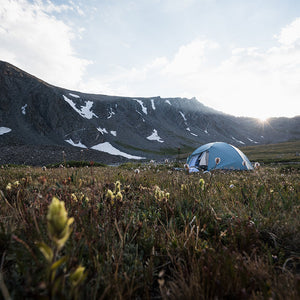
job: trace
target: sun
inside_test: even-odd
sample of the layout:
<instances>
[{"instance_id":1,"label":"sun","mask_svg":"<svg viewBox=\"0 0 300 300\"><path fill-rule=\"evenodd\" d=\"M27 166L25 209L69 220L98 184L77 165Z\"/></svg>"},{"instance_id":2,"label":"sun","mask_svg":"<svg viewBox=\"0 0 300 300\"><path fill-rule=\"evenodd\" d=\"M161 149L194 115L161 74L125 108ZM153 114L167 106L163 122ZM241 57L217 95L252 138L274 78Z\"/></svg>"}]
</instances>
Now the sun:
<instances>
[{"instance_id":1,"label":"sun","mask_svg":"<svg viewBox=\"0 0 300 300\"><path fill-rule=\"evenodd\" d=\"M262 124L268 123L268 122L270 118L270 117L265 115L265 114L262 113L262 114L256 116L257 122L261 123Z\"/></svg>"},{"instance_id":2,"label":"sun","mask_svg":"<svg viewBox=\"0 0 300 300\"><path fill-rule=\"evenodd\" d=\"M262 123L266 123L268 121L268 117L258 117L258 120Z\"/></svg>"}]
</instances>

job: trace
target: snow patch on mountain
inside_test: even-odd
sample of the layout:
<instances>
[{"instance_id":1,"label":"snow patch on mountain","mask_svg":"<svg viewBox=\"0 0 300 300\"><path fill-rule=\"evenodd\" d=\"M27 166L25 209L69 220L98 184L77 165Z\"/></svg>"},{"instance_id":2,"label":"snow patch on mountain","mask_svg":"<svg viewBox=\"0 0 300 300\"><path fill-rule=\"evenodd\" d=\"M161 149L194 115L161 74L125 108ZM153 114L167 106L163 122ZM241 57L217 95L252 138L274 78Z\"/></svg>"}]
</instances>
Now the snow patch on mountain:
<instances>
[{"instance_id":1,"label":"snow patch on mountain","mask_svg":"<svg viewBox=\"0 0 300 300\"><path fill-rule=\"evenodd\" d=\"M115 116L115 113L111 107L108 113L109 113L109 114L107 118L108 119L110 119L114 114Z\"/></svg>"},{"instance_id":2,"label":"snow patch on mountain","mask_svg":"<svg viewBox=\"0 0 300 300\"><path fill-rule=\"evenodd\" d=\"M171 104L169 100L165 100L165 103L169 104L170 106Z\"/></svg>"},{"instance_id":3,"label":"snow patch on mountain","mask_svg":"<svg viewBox=\"0 0 300 300\"><path fill-rule=\"evenodd\" d=\"M7 127L0 127L0 135L2 135L8 133L12 131L13 130Z\"/></svg>"},{"instance_id":4,"label":"snow patch on mountain","mask_svg":"<svg viewBox=\"0 0 300 300\"><path fill-rule=\"evenodd\" d=\"M141 105L143 113L147 115L147 109L144 105L144 104L141 100L137 99L133 99L136 101Z\"/></svg>"},{"instance_id":5,"label":"snow patch on mountain","mask_svg":"<svg viewBox=\"0 0 300 300\"><path fill-rule=\"evenodd\" d=\"M154 103L154 99L151 99L151 103L153 111L154 110L156 110L155 104Z\"/></svg>"},{"instance_id":6,"label":"snow patch on mountain","mask_svg":"<svg viewBox=\"0 0 300 300\"><path fill-rule=\"evenodd\" d=\"M69 93L69 95L75 98L80 98L80 96L72 93Z\"/></svg>"},{"instance_id":7,"label":"snow patch on mountain","mask_svg":"<svg viewBox=\"0 0 300 300\"><path fill-rule=\"evenodd\" d=\"M165 142L159 137L156 129L153 129L153 131L151 135L147 137L147 139L153 141L157 141L161 143Z\"/></svg>"},{"instance_id":8,"label":"snow patch on mountain","mask_svg":"<svg viewBox=\"0 0 300 300\"><path fill-rule=\"evenodd\" d=\"M99 128L95 128L103 135L104 133L108 134L108 132L105 128L97 127Z\"/></svg>"},{"instance_id":9,"label":"snow patch on mountain","mask_svg":"<svg viewBox=\"0 0 300 300\"><path fill-rule=\"evenodd\" d=\"M241 144L246 144L242 141L238 140L234 137L232 136L231 138L237 142Z\"/></svg>"},{"instance_id":10,"label":"snow patch on mountain","mask_svg":"<svg viewBox=\"0 0 300 300\"><path fill-rule=\"evenodd\" d=\"M79 109L77 108L75 103L70 99L63 95L64 100L79 114L83 117L87 119L91 119L94 117L98 118L98 116L94 114L92 110L91 109L93 105L93 102L91 101L85 101L85 106L81 106L81 109Z\"/></svg>"},{"instance_id":11,"label":"snow patch on mountain","mask_svg":"<svg viewBox=\"0 0 300 300\"><path fill-rule=\"evenodd\" d=\"M249 138L247 138L249 141L254 143L256 144L259 143Z\"/></svg>"},{"instance_id":12,"label":"snow patch on mountain","mask_svg":"<svg viewBox=\"0 0 300 300\"><path fill-rule=\"evenodd\" d=\"M140 113L140 112L136 110L137 113L142 117L142 121L145 122L145 118L144 120L142 113Z\"/></svg>"},{"instance_id":13,"label":"snow patch on mountain","mask_svg":"<svg viewBox=\"0 0 300 300\"><path fill-rule=\"evenodd\" d=\"M113 146L108 142L104 142L96 145L90 148L99 151L108 153L112 155L115 155L122 156L129 159L135 159L137 160L144 159L144 157L136 156L131 155L126 153L119 150Z\"/></svg>"},{"instance_id":14,"label":"snow patch on mountain","mask_svg":"<svg viewBox=\"0 0 300 300\"><path fill-rule=\"evenodd\" d=\"M26 111L27 105L26 103L25 105L21 107L22 114L25 115L26 115Z\"/></svg>"},{"instance_id":15,"label":"snow patch on mountain","mask_svg":"<svg viewBox=\"0 0 300 300\"><path fill-rule=\"evenodd\" d=\"M117 132L115 131L110 131L111 135L112 135L116 137L117 136Z\"/></svg>"},{"instance_id":16,"label":"snow patch on mountain","mask_svg":"<svg viewBox=\"0 0 300 300\"><path fill-rule=\"evenodd\" d=\"M83 148L87 148L85 145L80 142L76 143L71 139L66 140L64 141L72 145L73 146Z\"/></svg>"},{"instance_id":17,"label":"snow patch on mountain","mask_svg":"<svg viewBox=\"0 0 300 300\"><path fill-rule=\"evenodd\" d=\"M183 118L186 123L187 120L184 114L182 113L184 112L179 111L179 112Z\"/></svg>"}]
</instances>

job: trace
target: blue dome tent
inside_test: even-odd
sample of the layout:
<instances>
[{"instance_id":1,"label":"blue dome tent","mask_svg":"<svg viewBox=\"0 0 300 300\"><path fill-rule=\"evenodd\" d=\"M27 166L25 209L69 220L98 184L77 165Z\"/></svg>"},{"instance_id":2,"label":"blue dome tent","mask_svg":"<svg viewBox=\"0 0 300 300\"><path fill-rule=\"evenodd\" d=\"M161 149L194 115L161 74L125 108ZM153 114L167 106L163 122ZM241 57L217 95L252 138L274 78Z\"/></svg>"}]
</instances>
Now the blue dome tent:
<instances>
[{"instance_id":1,"label":"blue dome tent","mask_svg":"<svg viewBox=\"0 0 300 300\"><path fill-rule=\"evenodd\" d=\"M232 145L222 142L214 142L203 145L195 150L187 159L187 163L191 172L196 172L202 169L207 171L215 169L236 170L253 170L253 167L249 160L244 153L237 148Z\"/></svg>"}]
</instances>

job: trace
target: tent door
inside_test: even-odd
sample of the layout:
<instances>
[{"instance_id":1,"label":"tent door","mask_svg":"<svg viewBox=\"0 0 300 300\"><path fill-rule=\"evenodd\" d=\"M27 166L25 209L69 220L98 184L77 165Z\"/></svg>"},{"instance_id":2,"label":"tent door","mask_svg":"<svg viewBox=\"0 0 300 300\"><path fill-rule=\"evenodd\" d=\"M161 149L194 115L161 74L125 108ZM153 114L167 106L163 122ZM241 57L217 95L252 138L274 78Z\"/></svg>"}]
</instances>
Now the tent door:
<instances>
[{"instance_id":1,"label":"tent door","mask_svg":"<svg viewBox=\"0 0 300 300\"><path fill-rule=\"evenodd\" d=\"M208 151L206 151L202 153L199 157L199 167L202 168L207 169L208 163L208 158L209 154Z\"/></svg>"}]
</instances>

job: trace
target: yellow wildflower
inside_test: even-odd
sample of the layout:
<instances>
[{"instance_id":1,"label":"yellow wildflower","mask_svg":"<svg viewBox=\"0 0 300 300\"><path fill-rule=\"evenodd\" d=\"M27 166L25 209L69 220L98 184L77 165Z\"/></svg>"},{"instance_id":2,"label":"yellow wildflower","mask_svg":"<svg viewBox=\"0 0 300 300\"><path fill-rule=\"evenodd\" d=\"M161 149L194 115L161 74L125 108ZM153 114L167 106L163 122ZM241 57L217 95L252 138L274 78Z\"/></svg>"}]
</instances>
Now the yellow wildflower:
<instances>
[{"instance_id":1,"label":"yellow wildflower","mask_svg":"<svg viewBox=\"0 0 300 300\"><path fill-rule=\"evenodd\" d=\"M115 199L119 202L122 202L123 196L121 192L118 192L115 197L117 198Z\"/></svg>"},{"instance_id":2,"label":"yellow wildflower","mask_svg":"<svg viewBox=\"0 0 300 300\"><path fill-rule=\"evenodd\" d=\"M8 183L6 187L6 190L9 191L13 188L12 187L11 183Z\"/></svg>"},{"instance_id":3,"label":"yellow wildflower","mask_svg":"<svg viewBox=\"0 0 300 300\"><path fill-rule=\"evenodd\" d=\"M19 181L16 181L13 183L14 187L18 187L20 185Z\"/></svg>"},{"instance_id":4,"label":"yellow wildflower","mask_svg":"<svg viewBox=\"0 0 300 300\"><path fill-rule=\"evenodd\" d=\"M73 223L74 219L72 218L68 218L66 209L65 208L65 204L63 201L59 201L56 197L53 197L51 204L50 203L47 216L48 226L48 231L52 240L54 241L59 249L62 248L69 237L71 233L71 230L70 225Z\"/></svg>"},{"instance_id":5,"label":"yellow wildflower","mask_svg":"<svg viewBox=\"0 0 300 300\"><path fill-rule=\"evenodd\" d=\"M78 202L78 200L75 194L73 192L71 195L71 199L76 202Z\"/></svg>"}]
</instances>

